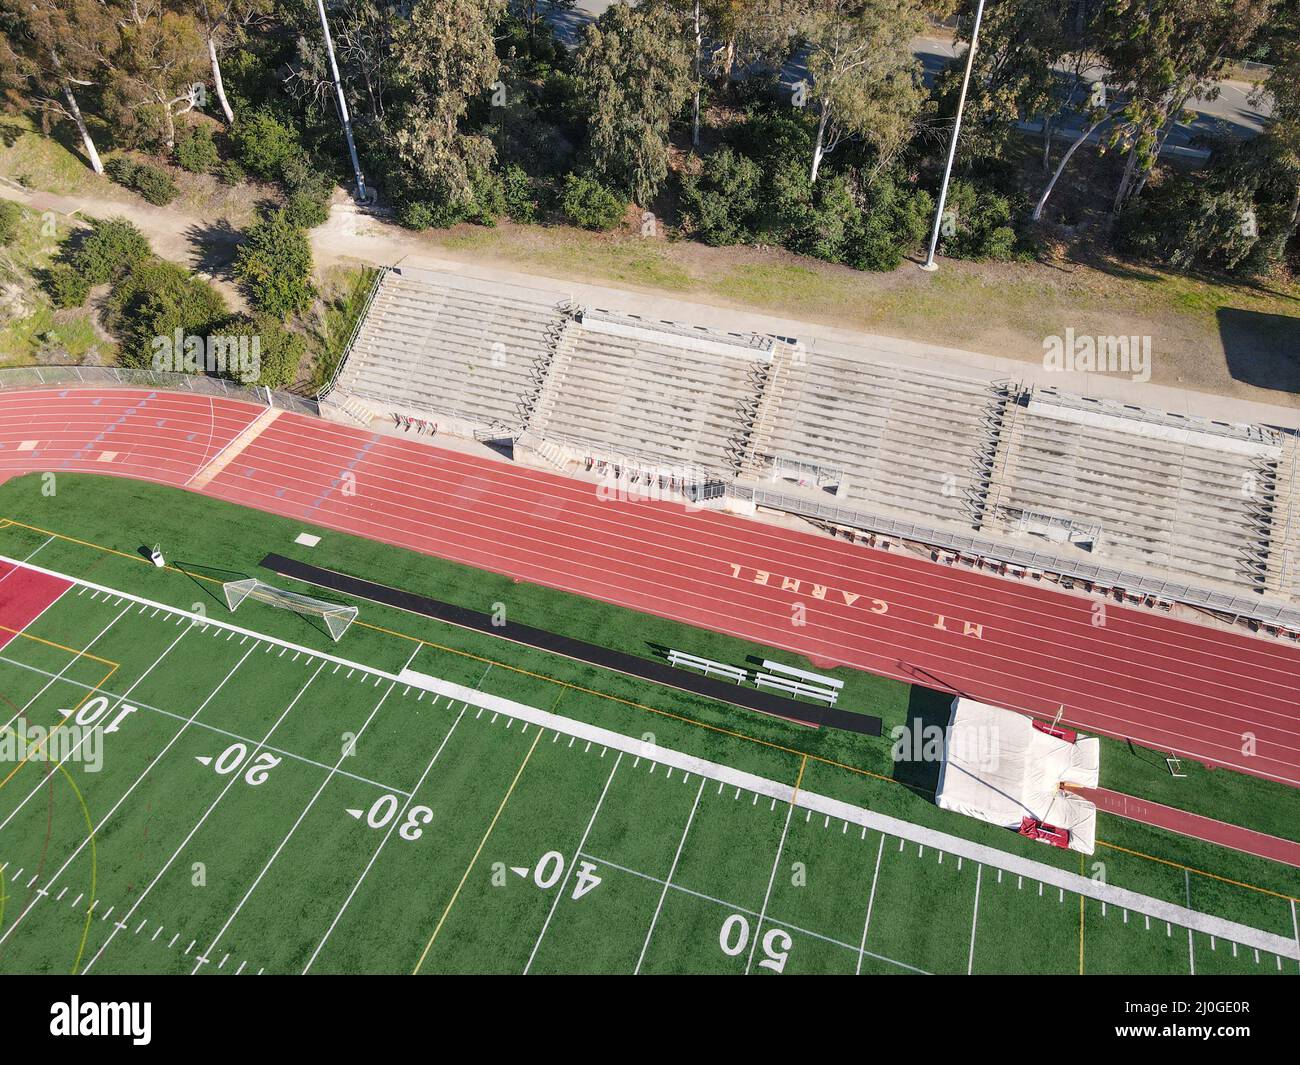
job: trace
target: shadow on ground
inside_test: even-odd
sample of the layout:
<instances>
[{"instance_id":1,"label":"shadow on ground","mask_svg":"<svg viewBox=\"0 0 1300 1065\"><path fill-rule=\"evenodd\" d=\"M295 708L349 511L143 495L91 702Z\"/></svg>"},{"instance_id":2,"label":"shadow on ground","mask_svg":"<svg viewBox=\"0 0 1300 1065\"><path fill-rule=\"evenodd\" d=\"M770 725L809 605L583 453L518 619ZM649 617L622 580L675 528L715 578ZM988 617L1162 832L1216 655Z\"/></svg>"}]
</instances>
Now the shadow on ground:
<instances>
[{"instance_id":1,"label":"shadow on ground","mask_svg":"<svg viewBox=\"0 0 1300 1065\"><path fill-rule=\"evenodd\" d=\"M1218 326L1228 368L1233 379L1260 388L1300 394L1300 317L1250 311L1228 307L1217 311Z\"/></svg>"}]
</instances>

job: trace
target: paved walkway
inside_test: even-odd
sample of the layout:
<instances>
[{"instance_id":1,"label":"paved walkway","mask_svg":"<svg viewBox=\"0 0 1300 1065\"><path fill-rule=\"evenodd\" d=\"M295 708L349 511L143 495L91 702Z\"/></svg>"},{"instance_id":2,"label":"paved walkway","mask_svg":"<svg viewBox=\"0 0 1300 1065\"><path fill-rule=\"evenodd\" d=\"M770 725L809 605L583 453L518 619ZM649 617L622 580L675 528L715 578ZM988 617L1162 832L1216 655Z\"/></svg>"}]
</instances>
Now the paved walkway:
<instances>
[{"instance_id":1,"label":"paved walkway","mask_svg":"<svg viewBox=\"0 0 1300 1065\"><path fill-rule=\"evenodd\" d=\"M1157 803L1105 789L1077 789L1072 789L1096 804L1099 810L1135 821L1260 857L1267 858L1300 869L1300 843L1259 832Z\"/></svg>"}]
</instances>

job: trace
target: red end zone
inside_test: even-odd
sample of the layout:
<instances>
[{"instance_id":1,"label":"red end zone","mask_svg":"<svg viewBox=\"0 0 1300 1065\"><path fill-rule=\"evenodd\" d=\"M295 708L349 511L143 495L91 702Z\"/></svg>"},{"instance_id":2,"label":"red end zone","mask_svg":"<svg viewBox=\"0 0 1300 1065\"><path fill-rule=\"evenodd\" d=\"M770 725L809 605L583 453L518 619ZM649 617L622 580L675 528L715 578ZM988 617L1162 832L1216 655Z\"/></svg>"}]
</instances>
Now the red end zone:
<instances>
[{"instance_id":1,"label":"red end zone","mask_svg":"<svg viewBox=\"0 0 1300 1065\"><path fill-rule=\"evenodd\" d=\"M0 648L1 650L71 586L70 581L7 562L0 562Z\"/></svg>"}]
</instances>

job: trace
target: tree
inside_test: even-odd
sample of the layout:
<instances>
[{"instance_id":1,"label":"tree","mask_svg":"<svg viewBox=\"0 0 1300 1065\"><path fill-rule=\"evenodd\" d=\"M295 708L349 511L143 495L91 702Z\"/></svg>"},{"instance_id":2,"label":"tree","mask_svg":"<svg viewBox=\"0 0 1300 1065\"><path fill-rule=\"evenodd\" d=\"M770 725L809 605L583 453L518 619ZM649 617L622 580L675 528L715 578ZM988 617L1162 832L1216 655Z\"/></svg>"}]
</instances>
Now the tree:
<instances>
[{"instance_id":1,"label":"tree","mask_svg":"<svg viewBox=\"0 0 1300 1065\"><path fill-rule=\"evenodd\" d=\"M90 87L107 68L108 57L118 43L118 29L111 10L103 0L0 0L0 87L17 96L20 103L38 108L44 115L66 118L76 124L89 164L96 174L103 174L103 165L77 100L76 89Z\"/></svg>"},{"instance_id":2,"label":"tree","mask_svg":"<svg viewBox=\"0 0 1300 1065\"><path fill-rule=\"evenodd\" d=\"M271 9L271 0L197 0L198 16L206 43L215 92L228 125L234 125L235 117L226 95L219 57L244 37L248 28L264 23Z\"/></svg>"},{"instance_id":3,"label":"tree","mask_svg":"<svg viewBox=\"0 0 1300 1065\"><path fill-rule=\"evenodd\" d=\"M923 104L918 64L911 50L911 40L923 29L920 9L914 0L811 0L801 28L807 43L807 64L819 118L810 167L810 181L816 183L824 157L846 138L859 137L875 145L880 168L888 164L911 136Z\"/></svg>"},{"instance_id":4,"label":"tree","mask_svg":"<svg viewBox=\"0 0 1300 1065\"><path fill-rule=\"evenodd\" d=\"M330 25L340 77L349 100L365 101L364 110L358 102L358 117L377 124L384 119L387 92L394 75L394 41L402 23L395 6L375 0L347 0L330 10ZM285 83L296 97L307 101L319 112L333 117L335 105L333 79L315 11L305 14L305 7L296 42L297 58Z\"/></svg>"},{"instance_id":5,"label":"tree","mask_svg":"<svg viewBox=\"0 0 1300 1065\"><path fill-rule=\"evenodd\" d=\"M585 98L588 136L587 149L594 172L602 180L630 193L639 205L649 205L668 173L668 137L670 121L678 114L693 91L690 57L674 27L674 15L664 6L633 7L619 1L588 26L574 60L581 95Z\"/></svg>"},{"instance_id":6,"label":"tree","mask_svg":"<svg viewBox=\"0 0 1300 1065\"><path fill-rule=\"evenodd\" d=\"M1219 80L1229 59L1244 50L1271 13L1278 0L1110 0L1111 44L1106 56L1119 68L1133 72L1127 98L1109 138L1111 144L1128 150L1124 170L1112 207L1112 216L1117 215L1130 199L1139 193L1176 121L1191 119L1185 108L1190 99L1214 100L1220 94Z\"/></svg>"},{"instance_id":7,"label":"tree","mask_svg":"<svg viewBox=\"0 0 1300 1065\"><path fill-rule=\"evenodd\" d=\"M962 128L963 152L967 158L1000 157L1019 123L1042 119L1045 139L1050 143L1051 112L1055 110L1056 65L1070 51L1074 4L1064 0L996 0L985 7ZM951 98L961 80L965 64L965 54L956 57L939 79L940 94ZM968 42L973 21L974 2L965 0L959 22L959 35Z\"/></svg>"},{"instance_id":8,"label":"tree","mask_svg":"<svg viewBox=\"0 0 1300 1065\"><path fill-rule=\"evenodd\" d=\"M311 284L312 258L310 244L304 231L293 224L282 209L269 214L250 229L236 254L234 272L246 289L253 305L260 311L283 320L292 314L306 310L315 295Z\"/></svg>"},{"instance_id":9,"label":"tree","mask_svg":"<svg viewBox=\"0 0 1300 1065\"><path fill-rule=\"evenodd\" d=\"M1300 167L1300 13L1290 12L1289 41L1268 77L1256 95L1256 102L1262 102L1264 96L1272 100L1272 113L1267 134L1276 140L1294 166ZM1297 182L1293 195L1286 241L1294 238L1300 218L1300 182Z\"/></svg>"},{"instance_id":10,"label":"tree","mask_svg":"<svg viewBox=\"0 0 1300 1065\"><path fill-rule=\"evenodd\" d=\"M109 86L108 111L127 132L143 126L144 134L135 139L162 144L169 155L176 142L176 116L192 110L202 102L205 46L196 18L155 5L132 3L121 30L121 44L113 58Z\"/></svg>"},{"instance_id":11,"label":"tree","mask_svg":"<svg viewBox=\"0 0 1300 1065\"><path fill-rule=\"evenodd\" d=\"M490 167L496 155L489 139L461 128L471 101L489 90L500 72L492 31L504 7L504 0L414 0L408 21L399 28L393 44L394 82L401 98L385 122L389 153L394 159L399 195L408 202L432 202L445 218L472 213L475 183Z\"/></svg>"}]
</instances>

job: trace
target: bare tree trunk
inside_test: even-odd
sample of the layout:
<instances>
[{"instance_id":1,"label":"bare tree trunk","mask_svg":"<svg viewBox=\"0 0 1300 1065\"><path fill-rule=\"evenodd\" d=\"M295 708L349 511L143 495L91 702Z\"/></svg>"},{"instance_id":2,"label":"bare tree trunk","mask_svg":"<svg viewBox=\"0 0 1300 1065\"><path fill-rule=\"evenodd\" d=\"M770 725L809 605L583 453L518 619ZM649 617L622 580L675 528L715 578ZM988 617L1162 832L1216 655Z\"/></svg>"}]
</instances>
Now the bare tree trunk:
<instances>
[{"instance_id":1,"label":"bare tree trunk","mask_svg":"<svg viewBox=\"0 0 1300 1065\"><path fill-rule=\"evenodd\" d=\"M63 87L65 97L69 111L80 134L91 168L95 173L100 175L104 174L104 168L83 116L81 112L70 84L65 81Z\"/></svg>"},{"instance_id":2,"label":"bare tree trunk","mask_svg":"<svg viewBox=\"0 0 1300 1065\"><path fill-rule=\"evenodd\" d=\"M1050 115L1045 115L1043 121L1043 140L1042 169L1045 174L1050 171L1050 163L1051 149L1053 138L1053 117Z\"/></svg>"},{"instance_id":3,"label":"bare tree trunk","mask_svg":"<svg viewBox=\"0 0 1300 1065\"><path fill-rule=\"evenodd\" d=\"M815 184L818 177L821 163L824 156L824 137L829 115L829 101L824 99L821 102L819 123L814 147L813 158L810 174L810 183Z\"/></svg>"},{"instance_id":4,"label":"bare tree trunk","mask_svg":"<svg viewBox=\"0 0 1300 1065\"><path fill-rule=\"evenodd\" d=\"M221 71L214 36L208 35L208 49L214 81L215 91L228 125L233 125L235 120L233 112L225 94L223 78Z\"/></svg>"},{"instance_id":5,"label":"bare tree trunk","mask_svg":"<svg viewBox=\"0 0 1300 1065\"><path fill-rule=\"evenodd\" d=\"M1032 215L1034 221L1040 220L1046 204L1059 178L1075 152L1101 123L1096 122L1084 128L1077 138L1073 141L1063 156L1055 171L1050 178L1034 208Z\"/></svg>"},{"instance_id":6,"label":"bare tree trunk","mask_svg":"<svg viewBox=\"0 0 1300 1065\"><path fill-rule=\"evenodd\" d=\"M1136 145L1130 148L1121 180L1110 212L1112 218L1117 217L1129 197L1137 162L1137 148Z\"/></svg>"},{"instance_id":7,"label":"bare tree trunk","mask_svg":"<svg viewBox=\"0 0 1300 1065\"><path fill-rule=\"evenodd\" d=\"M168 101L161 101L162 110L164 115L166 132L165 145L169 156L175 146L176 134L175 115L172 110L172 103Z\"/></svg>"}]
</instances>

